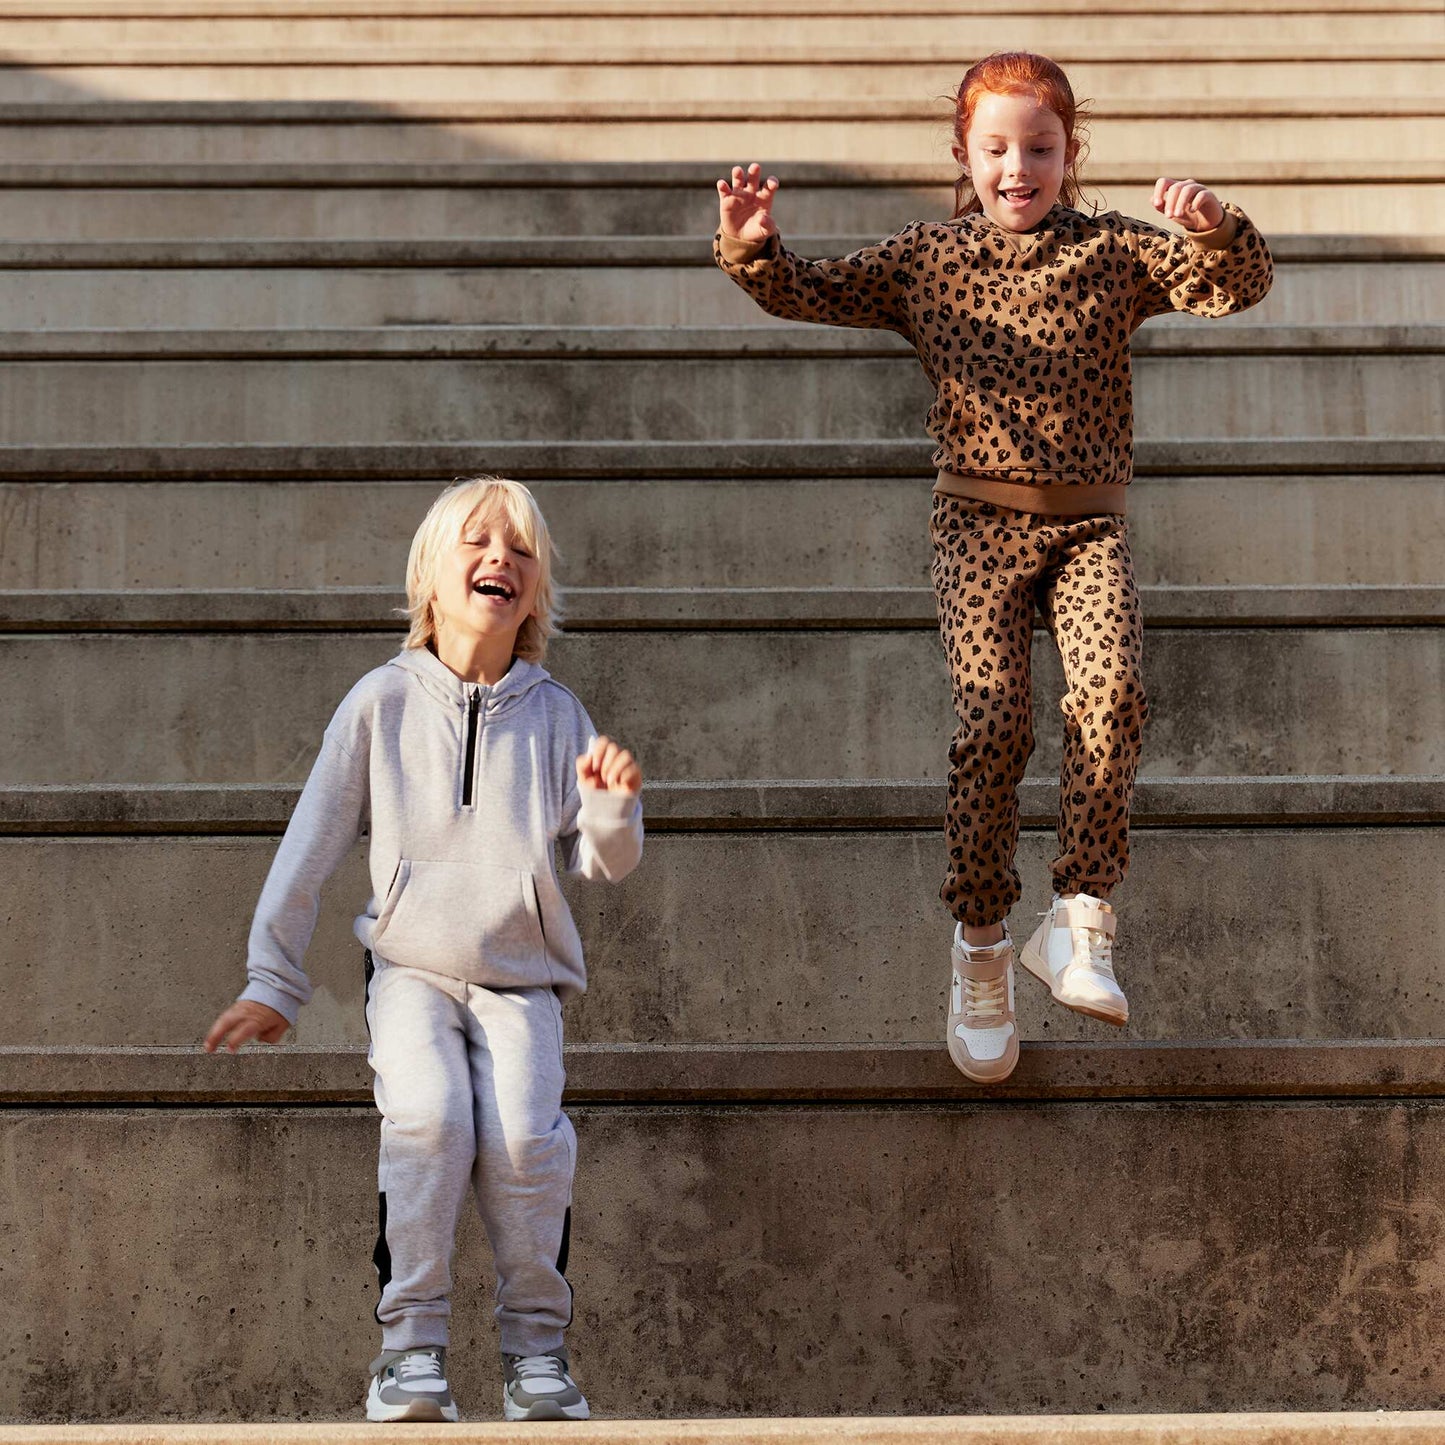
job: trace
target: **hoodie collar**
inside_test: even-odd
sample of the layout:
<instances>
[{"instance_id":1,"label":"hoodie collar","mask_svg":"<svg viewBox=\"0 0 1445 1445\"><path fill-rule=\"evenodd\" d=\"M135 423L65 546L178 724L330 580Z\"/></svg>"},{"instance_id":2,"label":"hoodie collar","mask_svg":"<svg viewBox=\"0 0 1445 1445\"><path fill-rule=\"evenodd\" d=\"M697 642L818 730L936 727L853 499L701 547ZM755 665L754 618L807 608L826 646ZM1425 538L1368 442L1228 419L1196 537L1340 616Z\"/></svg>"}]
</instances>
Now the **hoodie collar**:
<instances>
[{"instance_id":1,"label":"hoodie collar","mask_svg":"<svg viewBox=\"0 0 1445 1445\"><path fill-rule=\"evenodd\" d=\"M1001 239L1014 253L1022 255L1031 250L1042 240L1060 231L1075 213L1068 207L1057 201L1034 228L1026 232L1013 232L999 225L983 211L976 213L987 235L995 239Z\"/></svg>"},{"instance_id":2,"label":"hoodie collar","mask_svg":"<svg viewBox=\"0 0 1445 1445\"><path fill-rule=\"evenodd\" d=\"M484 704L489 710L497 710L513 703L550 677L545 668L517 657L503 678L493 684L463 682L426 647L404 649L388 663L414 676L429 695L450 708L464 707L474 693L480 693Z\"/></svg>"}]
</instances>

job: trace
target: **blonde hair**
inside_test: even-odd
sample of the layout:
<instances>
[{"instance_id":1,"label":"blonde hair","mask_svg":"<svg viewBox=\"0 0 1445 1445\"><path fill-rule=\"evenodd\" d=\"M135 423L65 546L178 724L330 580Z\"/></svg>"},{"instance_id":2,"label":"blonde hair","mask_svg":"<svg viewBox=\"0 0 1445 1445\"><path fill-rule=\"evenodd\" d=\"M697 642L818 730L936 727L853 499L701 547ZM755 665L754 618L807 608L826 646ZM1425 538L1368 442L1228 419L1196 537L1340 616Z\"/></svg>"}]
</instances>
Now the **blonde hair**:
<instances>
[{"instance_id":1,"label":"blonde hair","mask_svg":"<svg viewBox=\"0 0 1445 1445\"><path fill-rule=\"evenodd\" d=\"M529 489L517 481L486 475L454 481L433 503L412 541L406 573L407 608L411 628L403 648L416 650L434 641L437 631L434 603L438 568L444 552L462 539L473 520L499 512L538 562L539 578L533 614L524 621L517 636L515 655L528 662L542 662L549 638L559 629L560 609L552 567L557 553L541 510Z\"/></svg>"}]
</instances>

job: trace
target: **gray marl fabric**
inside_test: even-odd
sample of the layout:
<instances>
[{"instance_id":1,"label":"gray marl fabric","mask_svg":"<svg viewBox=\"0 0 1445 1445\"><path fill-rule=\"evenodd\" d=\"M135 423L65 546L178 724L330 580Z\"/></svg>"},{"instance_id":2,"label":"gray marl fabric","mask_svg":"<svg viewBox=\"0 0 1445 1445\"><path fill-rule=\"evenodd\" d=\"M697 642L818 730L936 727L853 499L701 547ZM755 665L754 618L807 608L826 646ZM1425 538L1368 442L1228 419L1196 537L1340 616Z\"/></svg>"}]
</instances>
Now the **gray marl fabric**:
<instances>
[{"instance_id":1,"label":"gray marl fabric","mask_svg":"<svg viewBox=\"0 0 1445 1445\"><path fill-rule=\"evenodd\" d=\"M320 890L367 826L372 897L354 923L358 939L380 959L492 988L547 986L568 999L586 988L580 939L558 883L558 853L564 870L615 881L635 867L643 848L640 800L578 787L574 763L595 733L581 702L540 667L520 660L493 686L464 683L426 649L404 651L360 680L337 710L267 878L250 931L246 998L271 1006L293 1023L312 990L301 963L316 923Z\"/></svg>"},{"instance_id":2,"label":"gray marl fabric","mask_svg":"<svg viewBox=\"0 0 1445 1445\"><path fill-rule=\"evenodd\" d=\"M382 1293L378 1311L385 1351L448 1342L452 1251L469 1183L494 1253L497 1273L497 1314L503 1352L524 1355L558 1352L572 1312L572 1291L559 1269L575 1167L576 1135L560 1107L564 1080L560 1002L552 988L493 990L419 970L378 963L369 985L367 1010L376 1101L383 1116L377 1185L385 1201Z\"/></svg>"}]
</instances>

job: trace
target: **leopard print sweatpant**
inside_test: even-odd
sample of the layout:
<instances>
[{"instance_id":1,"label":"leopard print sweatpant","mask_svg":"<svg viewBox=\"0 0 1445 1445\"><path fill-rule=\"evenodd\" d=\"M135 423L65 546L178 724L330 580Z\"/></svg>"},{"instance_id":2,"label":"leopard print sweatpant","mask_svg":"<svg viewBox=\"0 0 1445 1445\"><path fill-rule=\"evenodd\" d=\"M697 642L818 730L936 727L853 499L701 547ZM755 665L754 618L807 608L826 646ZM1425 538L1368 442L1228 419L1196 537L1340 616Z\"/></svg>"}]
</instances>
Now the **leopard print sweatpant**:
<instances>
[{"instance_id":1,"label":"leopard print sweatpant","mask_svg":"<svg viewBox=\"0 0 1445 1445\"><path fill-rule=\"evenodd\" d=\"M1140 676L1143 630L1124 516L1050 517L935 493L932 518L933 576L941 634L951 671L958 728L951 745L946 823L949 866L940 896L956 918L974 927L1002 921L1022 892L1014 861L1019 829L1018 787L1033 749L1031 648L1036 610L1041 613L1060 650L1066 678L1064 747L1060 779L1059 852L1051 868L1055 893L1082 891L1107 898L1127 871L1129 813L1148 708Z\"/></svg>"}]
</instances>

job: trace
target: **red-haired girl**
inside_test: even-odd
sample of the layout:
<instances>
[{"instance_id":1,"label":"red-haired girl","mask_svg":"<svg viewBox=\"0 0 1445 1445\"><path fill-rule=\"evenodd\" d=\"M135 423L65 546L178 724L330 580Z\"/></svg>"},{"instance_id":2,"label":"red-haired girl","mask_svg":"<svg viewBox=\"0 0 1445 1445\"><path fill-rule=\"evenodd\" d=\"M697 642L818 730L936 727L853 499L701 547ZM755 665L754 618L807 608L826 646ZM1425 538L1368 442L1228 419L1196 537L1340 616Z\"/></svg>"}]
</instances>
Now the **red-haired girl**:
<instances>
[{"instance_id":1,"label":"red-haired girl","mask_svg":"<svg viewBox=\"0 0 1445 1445\"><path fill-rule=\"evenodd\" d=\"M1147 707L1140 674L1142 631L1124 513L1132 465L1131 335L1146 319L1174 309L1212 318L1239 312L1264 298L1273 279L1270 251L1246 216L1192 179L1159 178L1152 203L1184 236L1111 212L1090 217L1078 211L1082 116L1062 69L1042 56L1003 52L969 69L957 94L953 154L961 170L952 220L913 223L882 244L828 261L804 261L782 246L772 212L779 181L753 165L718 182L721 222L715 241L716 262L767 311L782 318L895 331L909 339L938 395L926 425L938 443L932 519L933 579L959 725L951 746L946 832L950 863L940 896L956 918L947 1038L952 1060L969 1079L992 1083L1007 1078L1019 1056L1013 1005L1013 947L1005 919L1021 892L1014 861L1019 825L1016 792L1032 749L1030 658L1035 609L1040 611L1062 654L1067 686L1054 902L1020 961L1069 1008L1122 1026L1129 1010L1113 970L1114 913L1108 901L1127 869L1129 813Z\"/></svg>"}]
</instances>

